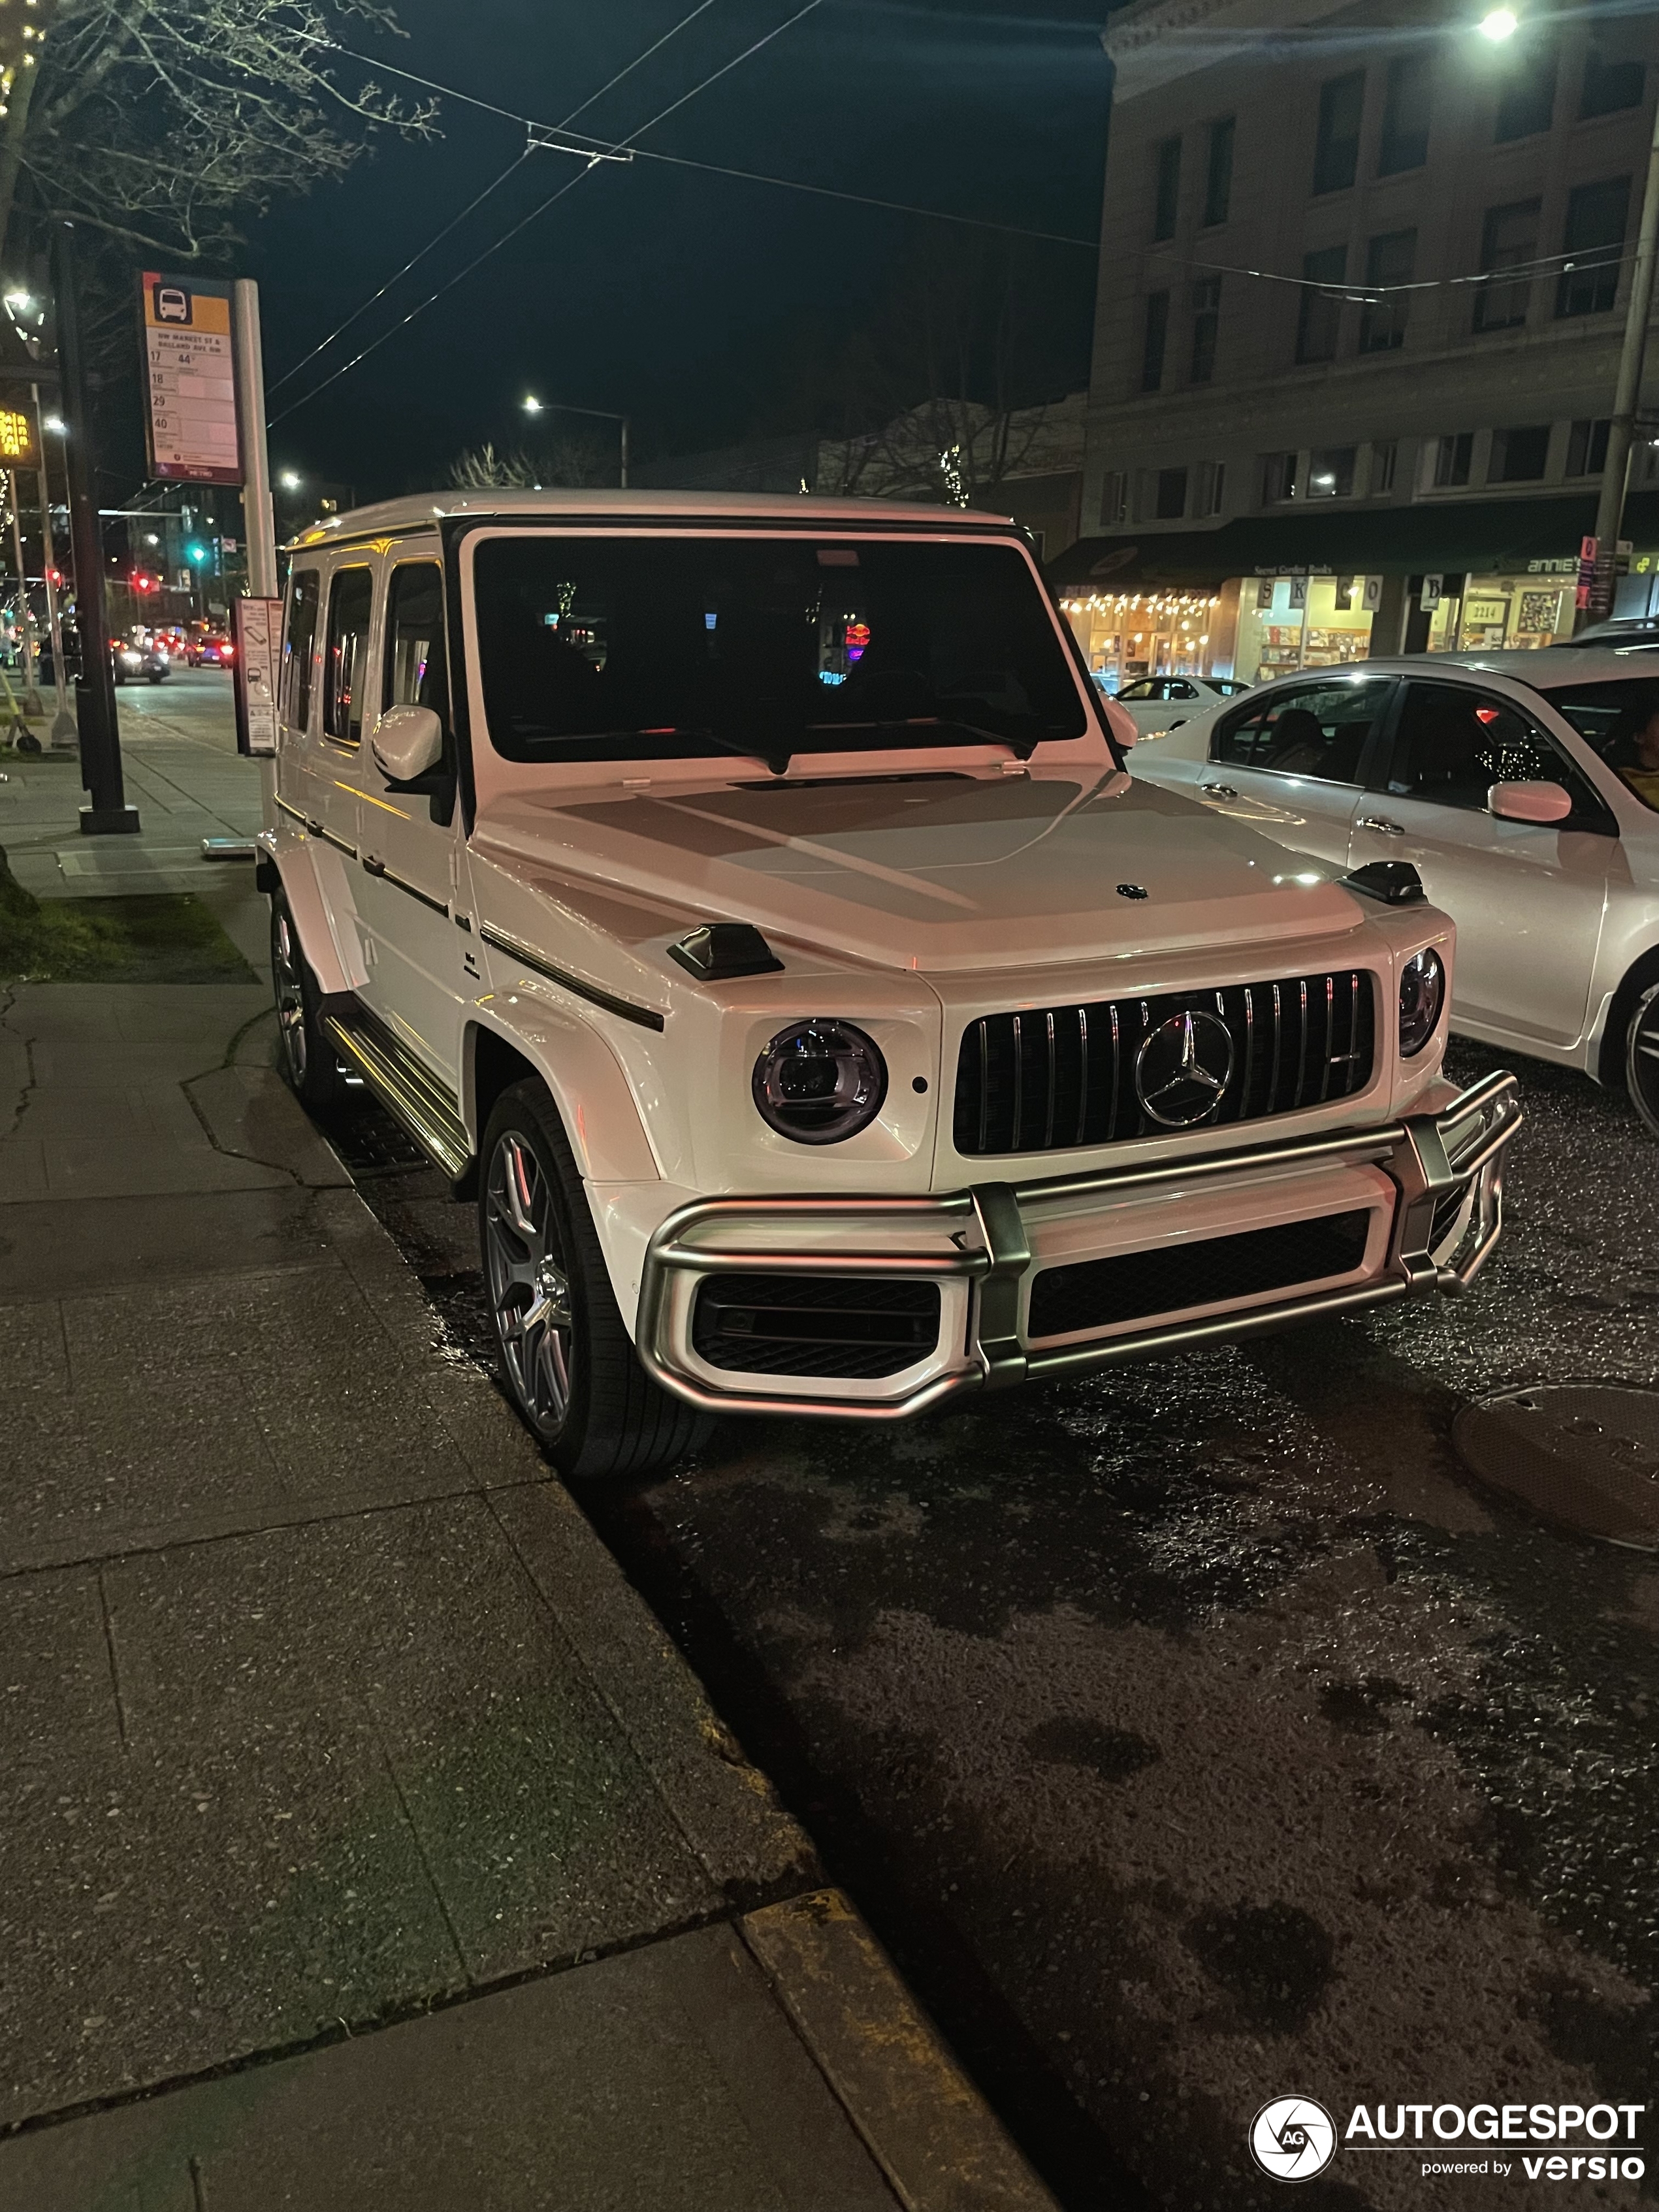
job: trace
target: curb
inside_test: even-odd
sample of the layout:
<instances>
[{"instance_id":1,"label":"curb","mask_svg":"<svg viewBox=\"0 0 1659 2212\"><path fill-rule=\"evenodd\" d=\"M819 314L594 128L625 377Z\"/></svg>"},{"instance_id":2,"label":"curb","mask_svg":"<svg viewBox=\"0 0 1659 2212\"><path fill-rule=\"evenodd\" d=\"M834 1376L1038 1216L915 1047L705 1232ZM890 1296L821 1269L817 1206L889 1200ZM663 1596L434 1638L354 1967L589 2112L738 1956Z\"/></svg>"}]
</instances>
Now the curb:
<instances>
[{"instance_id":1,"label":"curb","mask_svg":"<svg viewBox=\"0 0 1659 2212\"><path fill-rule=\"evenodd\" d=\"M740 1917L736 1927L797 2032L906 2212L1055 2212L1054 2201L1025 2163L912 1996L851 1901L839 1890L827 1887Z\"/></svg>"}]
</instances>

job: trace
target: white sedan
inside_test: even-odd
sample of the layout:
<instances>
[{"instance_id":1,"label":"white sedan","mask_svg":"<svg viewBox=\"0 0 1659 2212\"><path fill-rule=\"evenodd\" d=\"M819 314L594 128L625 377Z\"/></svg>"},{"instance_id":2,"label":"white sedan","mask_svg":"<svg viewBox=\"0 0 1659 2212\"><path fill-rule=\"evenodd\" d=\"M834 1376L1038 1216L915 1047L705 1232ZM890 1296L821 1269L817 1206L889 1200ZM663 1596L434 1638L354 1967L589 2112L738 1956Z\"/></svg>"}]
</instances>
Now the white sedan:
<instances>
[{"instance_id":1,"label":"white sedan","mask_svg":"<svg viewBox=\"0 0 1659 2212\"><path fill-rule=\"evenodd\" d=\"M1246 691L1250 687L1237 680L1221 678L1165 675L1134 679L1114 696L1134 724L1137 737L1159 738L1194 717L1208 714L1219 702Z\"/></svg>"},{"instance_id":2,"label":"white sedan","mask_svg":"<svg viewBox=\"0 0 1659 2212\"><path fill-rule=\"evenodd\" d=\"M1450 913L1459 930L1452 1026L1472 1037L1584 1071L1603 1085L1625 1086L1649 1129L1659 1136L1659 676L1627 655L1589 647L1571 652L1503 652L1379 660L1286 677L1189 721L1133 754L1135 777L1193 793L1221 812L1344 871L1381 860L1413 863L1433 903Z\"/></svg>"}]
</instances>

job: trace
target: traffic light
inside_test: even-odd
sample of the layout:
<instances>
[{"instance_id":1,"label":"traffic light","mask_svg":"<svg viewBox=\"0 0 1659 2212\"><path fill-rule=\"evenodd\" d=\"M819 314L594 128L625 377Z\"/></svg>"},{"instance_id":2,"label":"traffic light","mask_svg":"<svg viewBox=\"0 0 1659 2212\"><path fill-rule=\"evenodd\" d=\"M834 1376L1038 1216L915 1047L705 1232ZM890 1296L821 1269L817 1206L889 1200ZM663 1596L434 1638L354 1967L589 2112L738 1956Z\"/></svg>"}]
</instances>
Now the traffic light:
<instances>
[{"instance_id":1,"label":"traffic light","mask_svg":"<svg viewBox=\"0 0 1659 2212\"><path fill-rule=\"evenodd\" d=\"M185 548L188 559L198 567L205 562L210 557L208 546L199 541L192 541Z\"/></svg>"}]
</instances>

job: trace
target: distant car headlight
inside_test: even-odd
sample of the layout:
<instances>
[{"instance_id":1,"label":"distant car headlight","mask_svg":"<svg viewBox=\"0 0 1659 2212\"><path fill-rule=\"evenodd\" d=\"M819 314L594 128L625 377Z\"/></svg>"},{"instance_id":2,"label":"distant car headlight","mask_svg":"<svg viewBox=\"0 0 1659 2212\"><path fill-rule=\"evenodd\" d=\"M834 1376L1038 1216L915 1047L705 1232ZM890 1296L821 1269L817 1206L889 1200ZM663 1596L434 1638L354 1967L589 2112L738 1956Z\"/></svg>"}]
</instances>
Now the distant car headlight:
<instances>
[{"instance_id":1,"label":"distant car headlight","mask_svg":"<svg viewBox=\"0 0 1659 2212\"><path fill-rule=\"evenodd\" d=\"M1401 1057L1413 1057L1426 1045L1437 1028L1444 1001L1445 977L1443 964L1435 951L1425 947L1406 963L1401 973L1399 1007L1399 1036Z\"/></svg>"},{"instance_id":2,"label":"distant car headlight","mask_svg":"<svg viewBox=\"0 0 1659 2212\"><path fill-rule=\"evenodd\" d=\"M755 1065L751 1087L757 1110L769 1127L793 1141L817 1146L844 1140L866 1127L879 1112L888 1087L888 1073L883 1055L872 1038L851 1024L824 1017L797 1021L775 1036Z\"/></svg>"}]
</instances>

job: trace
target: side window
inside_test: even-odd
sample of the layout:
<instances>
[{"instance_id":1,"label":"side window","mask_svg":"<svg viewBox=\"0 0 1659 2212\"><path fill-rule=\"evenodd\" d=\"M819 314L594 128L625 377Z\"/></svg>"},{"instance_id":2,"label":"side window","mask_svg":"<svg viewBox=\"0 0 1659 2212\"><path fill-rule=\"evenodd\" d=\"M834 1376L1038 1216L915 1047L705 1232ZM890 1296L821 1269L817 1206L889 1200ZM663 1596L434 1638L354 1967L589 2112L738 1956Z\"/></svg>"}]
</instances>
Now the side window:
<instances>
[{"instance_id":1,"label":"side window","mask_svg":"<svg viewBox=\"0 0 1659 2212\"><path fill-rule=\"evenodd\" d=\"M325 734L343 743L356 744L361 741L369 632L374 596L374 570L354 566L337 570L331 586L324 680L323 726Z\"/></svg>"},{"instance_id":2,"label":"side window","mask_svg":"<svg viewBox=\"0 0 1659 2212\"><path fill-rule=\"evenodd\" d=\"M1211 758L1218 763L1347 784L1358 784L1364 750L1395 687L1391 678L1310 683L1253 697L1250 706L1221 718L1212 740Z\"/></svg>"},{"instance_id":3,"label":"side window","mask_svg":"<svg viewBox=\"0 0 1659 2212\"><path fill-rule=\"evenodd\" d=\"M1153 700L1159 696L1157 687L1150 681L1143 679L1122 688L1118 694L1119 699L1132 702L1139 702Z\"/></svg>"},{"instance_id":4,"label":"side window","mask_svg":"<svg viewBox=\"0 0 1659 2212\"><path fill-rule=\"evenodd\" d=\"M442 574L441 565L431 561L399 563L392 571L387 598L382 709L399 705L418 705L431 708L447 723L448 699L445 657Z\"/></svg>"},{"instance_id":5,"label":"side window","mask_svg":"<svg viewBox=\"0 0 1659 2212\"><path fill-rule=\"evenodd\" d=\"M1571 763L1518 708L1506 700L1459 685L1412 682L1407 689L1396 732L1388 791L1395 794L1472 811L1485 811L1490 786L1499 781L1542 781L1560 784L1571 792L1580 827L1607 811Z\"/></svg>"},{"instance_id":6,"label":"side window","mask_svg":"<svg viewBox=\"0 0 1659 2212\"><path fill-rule=\"evenodd\" d=\"M319 600L319 576L315 569L295 570L291 580L283 647L282 680L282 714L289 727L303 733L309 723L313 663Z\"/></svg>"}]
</instances>

